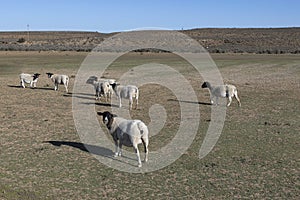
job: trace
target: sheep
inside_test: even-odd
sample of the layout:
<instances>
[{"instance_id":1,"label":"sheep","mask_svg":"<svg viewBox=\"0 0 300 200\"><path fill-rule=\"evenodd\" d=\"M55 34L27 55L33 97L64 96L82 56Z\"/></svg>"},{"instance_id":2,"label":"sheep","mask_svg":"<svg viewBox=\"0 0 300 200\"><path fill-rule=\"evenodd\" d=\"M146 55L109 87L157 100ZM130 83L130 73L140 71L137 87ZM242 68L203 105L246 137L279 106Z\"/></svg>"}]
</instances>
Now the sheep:
<instances>
[{"instance_id":1,"label":"sheep","mask_svg":"<svg viewBox=\"0 0 300 200\"><path fill-rule=\"evenodd\" d=\"M101 91L104 96L106 101L108 101L108 97L110 100L113 93L113 91L112 87L108 81L105 81L100 84Z\"/></svg>"},{"instance_id":2,"label":"sheep","mask_svg":"<svg viewBox=\"0 0 300 200\"><path fill-rule=\"evenodd\" d=\"M58 86L59 84L64 85L66 92L67 93L68 93L68 89L69 77L66 75L54 74L49 72L45 74L49 75L48 76L48 79L49 77L52 81L53 83L54 81L54 89L55 91L58 90Z\"/></svg>"},{"instance_id":3,"label":"sheep","mask_svg":"<svg viewBox=\"0 0 300 200\"><path fill-rule=\"evenodd\" d=\"M21 73L19 76L20 80L20 83L21 87L25 88L25 83L30 84L31 89L32 88L35 88L36 86L36 84L40 75L39 73L36 73L32 75L30 74L25 73Z\"/></svg>"},{"instance_id":4,"label":"sheep","mask_svg":"<svg viewBox=\"0 0 300 200\"><path fill-rule=\"evenodd\" d=\"M236 98L238 102L240 107L241 107L241 103L237 93L237 89L234 85L230 85L226 84L226 85L213 86L208 82L204 82L201 87L204 88L208 88L210 92L210 99L212 104L214 103L213 99L215 96L216 100L216 106L218 103L218 97L228 98L229 100L229 104L228 102L227 106L231 106L230 105L232 101L232 97L234 97Z\"/></svg>"},{"instance_id":5,"label":"sheep","mask_svg":"<svg viewBox=\"0 0 300 200\"><path fill-rule=\"evenodd\" d=\"M113 90L111 84L115 83L115 80L113 79L103 79L97 80L99 79L95 76L90 76L88 80L85 82L88 84L92 84L94 86L95 90L95 92L96 100L100 99L100 96L104 96L106 101L108 101L108 97L110 100L113 93Z\"/></svg>"},{"instance_id":6,"label":"sheep","mask_svg":"<svg viewBox=\"0 0 300 200\"><path fill-rule=\"evenodd\" d=\"M98 82L98 78L95 76L90 76L86 82L88 84L90 84L94 86L95 92L96 100L100 97L101 89L101 82Z\"/></svg>"},{"instance_id":7,"label":"sheep","mask_svg":"<svg viewBox=\"0 0 300 200\"><path fill-rule=\"evenodd\" d=\"M135 109L137 109L138 105L139 91L138 87L133 85L129 85L125 86L119 85L116 83L111 84L111 85L116 95L119 100L119 106L121 109L122 105L122 99L129 99L129 107L130 111L132 109L133 99L135 99L136 103Z\"/></svg>"},{"instance_id":8,"label":"sheep","mask_svg":"<svg viewBox=\"0 0 300 200\"><path fill-rule=\"evenodd\" d=\"M149 137L148 139L149 132L147 126L140 120L128 120L117 116L107 111L103 112L98 112L97 114L103 117L103 123L105 124L113 138L115 145L115 152L114 157L121 156L122 154L122 145L134 148L137 158L138 163L138 167L142 166L140 155L138 147L138 144L143 144L144 148L145 155L144 162L148 162L148 151Z\"/></svg>"},{"instance_id":9,"label":"sheep","mask_svg":"<svg viewBox=\"0 0 300 200\"><path fill-rule=\"evenodd\" d=\"M95 93L96 99L96 100L100 99L100 96L104 96L106 102L107 100L108 102L108 98L111 99L112 91L112 87L109 83L108 81L103 81L105 82L96 82L92 85L94 85L96 94Z\"/></svg>"}]
</instances>

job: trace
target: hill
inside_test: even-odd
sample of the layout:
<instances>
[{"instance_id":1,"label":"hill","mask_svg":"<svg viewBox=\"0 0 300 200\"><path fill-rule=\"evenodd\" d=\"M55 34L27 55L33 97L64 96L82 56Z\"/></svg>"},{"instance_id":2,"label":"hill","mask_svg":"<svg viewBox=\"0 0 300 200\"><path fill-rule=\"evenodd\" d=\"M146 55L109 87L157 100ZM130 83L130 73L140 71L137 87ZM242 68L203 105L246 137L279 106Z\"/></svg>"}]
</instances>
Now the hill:
<instances>
[{"instance_id":1,"label":"hill","mask_svg":"<svg viewBox=\"0 0 300 200\"><path fill-rule=\"evenodd\" d=\"M300 28L206 28L202 29L197 29L185 30L179 31L186 34L196 40L207 49L210 53L225 53L229 52L236 53L266 53L271 54L294 53L300 53ZM67 51L91 51L97 44L116 33L110 33L108 34L96 32L64 31L32 31L28 32L0 32L0 50L5 51L15 50L26 51L46 51L50 50Z\"/></svg>"}]
</instances>

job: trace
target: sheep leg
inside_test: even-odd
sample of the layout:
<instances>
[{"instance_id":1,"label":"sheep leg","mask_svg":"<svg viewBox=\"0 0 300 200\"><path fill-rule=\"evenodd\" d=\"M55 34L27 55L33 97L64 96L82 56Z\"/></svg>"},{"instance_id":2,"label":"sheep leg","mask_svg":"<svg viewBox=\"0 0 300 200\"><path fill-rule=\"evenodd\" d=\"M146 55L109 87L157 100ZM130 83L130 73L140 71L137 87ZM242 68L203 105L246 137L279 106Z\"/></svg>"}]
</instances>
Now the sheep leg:
<instances>
[{"instance_id":1,"label":"sheep leg","mask_svg":"<svg viewBox=\"0 0 300 200\"><path fill-rule=\"evenodd\" d=\"M235 93L235 97L237 100L239 104L239 107L241 107L241 103L239 98L237 94L238 93Z\"/></svg>"},{"instance_id":2,"label":"sheep leg","mask_svg":"<svg viewBox=\"0 0 300 200\"><path fill-rule=\"evenodd\" d=\"M144 162L147 162L148 160L148 142L149 144L148 138L142 138L142 142L144 146L144 150L145 154Z\"/></svg>"},{"instance_id":3,"label":"sheep leg","mask_svg":"<svg viewBox=\"0 0 300 200\"><path fill-rule=\"evenodd\" d=\"M216 105L218 105L218 97L216 97Z\"/></svg>"},{"instance_id":4,"label":"sheep leg","mask_svg":"<svg viewBox=\"0 0 300 200\"><path fill-rule=\"evenodd\" d=\"M112 93L110 91L109 93L109 96L108 97L110 103L112 97Z\"/></svg>"},{"instance_id":5,"label":"sheep leg","mask_svg":"<svg viewBox=\"0 0 300 200\"><path fill-rule=\"evenodd\" d=\"M100 98L100 92L98 91L96 91L95 97L96 95L96 100L99 100Z\"/></svg>"},{"instance_id":6,"label":"sheep leg","mask_svg":"<svg viewBox=\"0 0 300 200\"><path fill-rule=\"evenodd\" d=\"M129 110L133 109L132 108L133 100L131 96L129 99Z\"/></svg>"},{"instance_id":7,"label":"sheep leg","mask_svg":"<svg viewBox=\"0 0 300 200\"><path fill-rule=\"evenodd\" d=\"M211 104L213 105L214 104L213 97L211 95L210 100Z\"/></svg>"},{"instance_id":8,"label":"sheep leg","mask_svg":"<svg viewBox=\"0 0 300 200\"><path fill-rule=\"evenodd\" d=\"M68 89L69 79L67 77L66 83L63 85L65 85L66 93L68 93Z\"/></svg>"},{"instance_id":9,"label":"sheep leg","mask_svg":"<svg viewBox=\"0 0 300 200\"><path fill-rule=\"evenodd\" d=\"M121 98L119 96L119 108L121 108L122 107Z\"/></svg>"},{"instance_id":10,"label":"sheep leg","mask_svg":"<svg viewBox=\"0 0 300 200\"><path fill-rule=\"evenodd\" d=\"M138 109L138 98L136 98L136 104L135 109Z\"/></svg>"},{"instance_id":11,"label":"sheep leg","mask_svg":"<svg viewBox=\"0 0 300 200\"><path fill-rule=\"evenodd\" d=\"M66 93L68 93L68 86L67 85L63 85L65 86Z\"/></svg>"},{"instance_id":12,"label":"sheep leg","mask_svg":"<svg viewBox=\"0 0 300 200\"><path fill-rule=\"evenodd\" d=\"M119 153L119 148L118 141L117 140L113 141L115 142L115 152L114 157L117 157Z\"/></svg>"},{"instance_id":13,"label":"sheep leg","mask_svg":"<svg viewBox=\"0 0 300 200\"><path fill-rule=\"evenodd\" d=\"M25 85L23 80L21 80L20 83L21 87L25 88Z\"/></svg>"},{"instance_id":14,"label":"sheep leg","mask_svg":"<svg viewBox=\"0 0 300 200\"><path fill-rule=\"evenodd\" d=\"M122 142L120 140L119 145L119 149L118 156L122 156Z\"/></svg>"},{"instance_id":15,"label":"sheep leg","mask_svg":"<svg viewBox=\"0 0 300 200\"><path fill-rule=\"evenodd\" d=\"M229 96L228 99L229 99L229 103L226 105L229 107L232 101L232 97Z\"/></svg>"},{"instance_id":16,"label":"sheep leg","mask_svg":"<svg viewBox=\"0 0 300 200\"><path fill-rule=\"evenodd\" d=\"M54 89L56 92L58 90L58 86L59 85L55 84Z\"/></svg>"},{"instance_id":17,"label":"sheep leg","mask_svg":"<svg viewBox=\"0 0 300 200\"><path fill-rule=\"evenodd\" d=\"M136 154L137 156L138 163L138 167L141 167L142 165L140 157L140 154L138 149L137 144L133 144L135 145L133 146Z\"/></svg>"}]
</instances>

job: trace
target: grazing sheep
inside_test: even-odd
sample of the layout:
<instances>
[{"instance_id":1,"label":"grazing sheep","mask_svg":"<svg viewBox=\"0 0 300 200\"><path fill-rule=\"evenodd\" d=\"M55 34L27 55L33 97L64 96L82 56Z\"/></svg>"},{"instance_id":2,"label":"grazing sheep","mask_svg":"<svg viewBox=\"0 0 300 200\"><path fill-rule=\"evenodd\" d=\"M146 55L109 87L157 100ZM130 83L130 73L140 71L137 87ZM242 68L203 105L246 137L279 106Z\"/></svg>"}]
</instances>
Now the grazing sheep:
<instances>
[{"instance_id":1,"label":"grazing sheep","mask_svg":"<svg viewBox=\"0 0 300 200\"><path fill-rule=\"evenodd\" d=\"M116 149L114 157L121 156L122 152L122 145L128 146L129 147L133 146L134 149L137 156L138 163L138 167L141 167L142 165L138 148L138 144L143 144L145 153L145 157L144 162L148 162L148 151L149 137L148 139L149 132L147 127L142 121L138 120L128 120L117 116L107 111L102 113L98 111L98 115L103 116L103 123L105 124L109 131L112 136L115 143L115 145Z\"/></svg>"},{"instance_id":2,"label":"grazing sheep","mask_svg":"<svg viewBox=\"0 0 300 200\"><path fill-rule=\"evenodd\" d=\"M228 98L229 100L229 104L228 102L227 106L231 106L230 105L232 101L232 97L235 97L237 100L239 104L240 107L241 105L240 100L238 97L237 90L235 86L233 85L227 85L213 86L208 82L204 82L201 87L204 88L208 88L210 92L210 99L212 104L214 103L213 100L214 96L216 99L216 106L218 103L218 97Z\"/></svg>"},{"instance_id":3,"label":"grazing sheep","mask_svg":"<svg viewBox=\"0 0 300 200\"><path fill-rule=\"evenodd\" d=\"M49 77L52 81L53 83L54 81L54 89L55 91L58 90L58 86L59 84L64 85L66 92L67 93L68 93L68 89L69 77L66 75L64 75L49 73L50 72L46 73L48 75L48 79Z\"/></svg>"},{"instance_id":4,"label":"grazing sheep","mask_svg":"<svg viewBox=\"0 0 300 200\"><path fill-rule=\"evenodd\" d=\"M21 73L19 76L20 80L20 83L21 87L25 88L25 83L30 84L31 89L32 88L35 88L36 86L36 84L40 75L39 73L36 73L32 75L30 74L25 73Z\"/></svg>"},{"instance_id":5,"label":"grazing sheep","mask_svg":"<svg viewBox=\"0 0 300 200\"><path fill-rule=\"evenodd\" d=\"M108 81L105 81L100 84L101 92L103 95L105 99L105 101L108 101L109 98L110 100L113 93L113 91L112 87Z\"/></svg>"},{"instance_id":6,"label":"grazing sheep","mask_svg":"<svg viewBox=\"0 0 300 200\"><path fill-rule=\"evenodd\" d=\"M129 99L129 107L130 111L132 109L133 99L135 99L136 103L135 109L137 109L138 105L139 90L137 86L131 85L124 86L120 85L119 85L116 83L111 84L111 85L115 93L119 100L119 105L120 109L122 106L122 102L121 104L122 99Z\"/></svg>"},{"instance_id":7,"label":"grazing sheep","mask_svg":"<svg viewBox=\"0 0 300 200\"><path fill-rule=\"evenodd\" d=\"M94 86L95 90L96 101L98 99L100 99L100 96L104 96L106 101L108 101L108 97L110 100L113 93L113 90L111 84L115 83L115 80L113 79L103 79L97 80L99 79L95 76L90 76L88 80L85 82L88 84L92 84Z\"/></svg>"}]
</instances>

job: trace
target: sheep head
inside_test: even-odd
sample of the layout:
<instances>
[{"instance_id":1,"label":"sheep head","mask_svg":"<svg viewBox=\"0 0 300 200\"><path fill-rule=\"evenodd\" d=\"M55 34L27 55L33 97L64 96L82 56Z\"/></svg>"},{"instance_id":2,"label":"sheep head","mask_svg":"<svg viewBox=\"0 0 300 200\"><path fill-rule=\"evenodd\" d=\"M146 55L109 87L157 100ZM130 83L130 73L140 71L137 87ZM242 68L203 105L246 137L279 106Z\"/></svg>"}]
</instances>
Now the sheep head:
<instances>
[{"instance_id":1,"label":"sheep head","mask_svg":"<svg viewBox=\"0 0 300 200\"><path fill-rule=\"evenodd\" d=\"M41 74L37 73L36 72L33 76L33 80L37 79Z\"/></svg>"},{"instance_id":2,"label":"sheep head","mask_svg":"<svg viewBox=\"0 0 300 200\"><path fill-rule=\"evenodd\" d=\"M98 112L97 114L103 117L103 122L107 127L110 131L111 127L111 126L113 122L115 116L116 117L118 116L107 111L104 112Z\"/></svg>"},{"instance_id":3,"label":"sheep head","mask_svg":"<svg viewBox=\"0 0 300 200\"><path fill-rule=\"evenodd\" d=\"M98 78L95 76L90 76L86 82L88 84L93 84L98 81Z\"/></svg>"},{"instance_id":4,"label":"sheep head","mask_svg":"<svg viewBox=\"0 0 300 200\"><path fill-rule=\"evenodd\" d=\"M45 73L48 75L48 78L51 78L53 74L54 73L47 72L49 73Z\"/></svg>"},{"instance_id":5,"label":"sheep head","mask_svg":"<svg viewBox=\"0 0 300 200\"><path fill-rule=\"evenodd\" d=\"M207 88L210 87L210 83L208 82L204 82L201 87L203 88Z\"/></svg>"}]
</instances>

